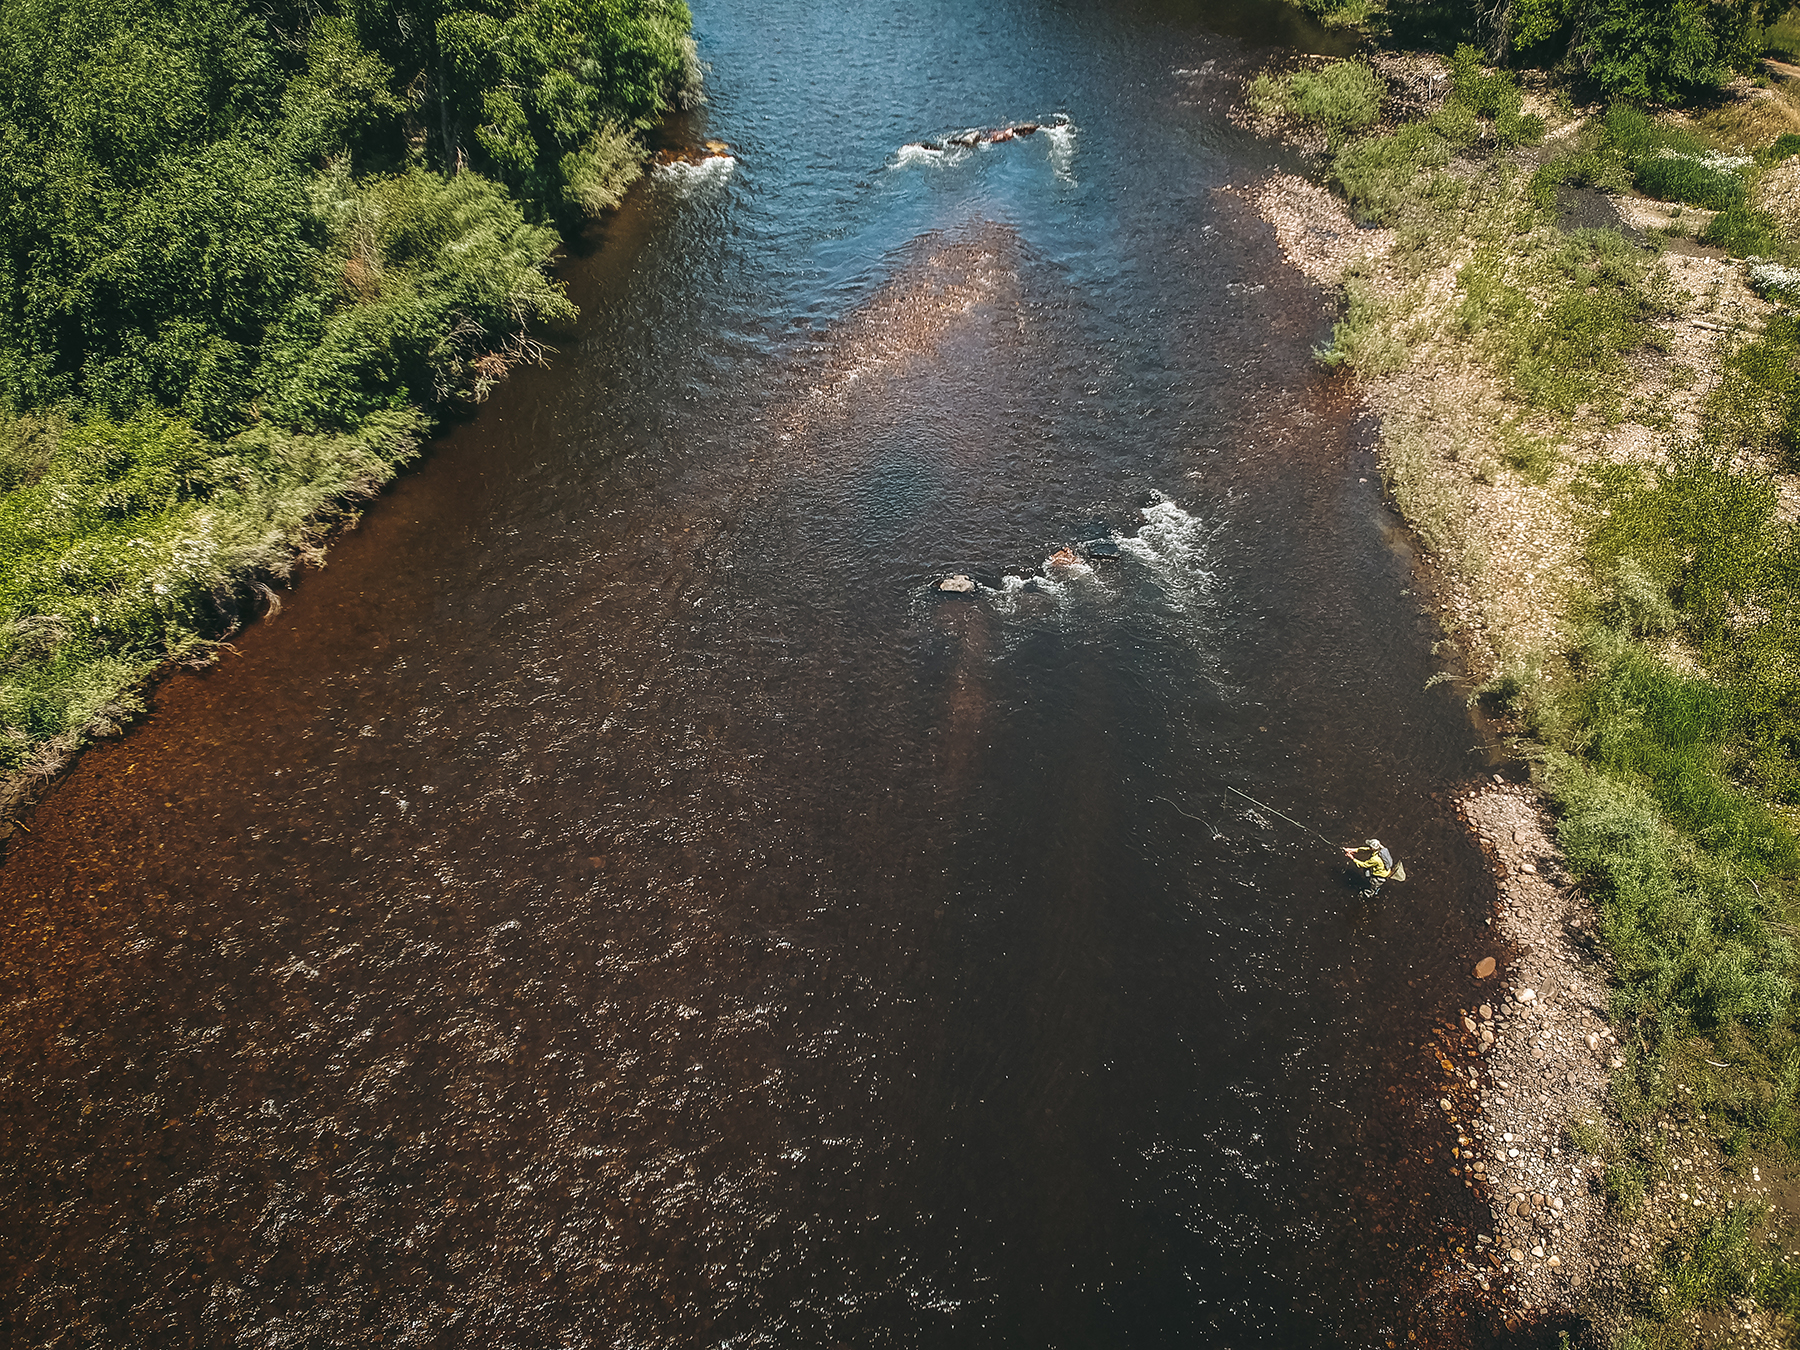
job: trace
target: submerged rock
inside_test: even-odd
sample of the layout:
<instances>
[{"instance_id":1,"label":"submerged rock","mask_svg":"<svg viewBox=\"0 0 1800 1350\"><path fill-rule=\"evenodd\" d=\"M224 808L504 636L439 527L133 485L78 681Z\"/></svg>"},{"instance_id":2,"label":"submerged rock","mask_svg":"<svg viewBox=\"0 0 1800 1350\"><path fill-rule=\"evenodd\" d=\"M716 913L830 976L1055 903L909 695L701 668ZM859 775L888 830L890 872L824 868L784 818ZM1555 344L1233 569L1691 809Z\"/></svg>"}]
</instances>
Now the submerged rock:
<instances>
[{"instance_id":1,"label":"submerged rock","mask_svg":"<svg viewBox=\"0 0 1800 1350\"><path fill-rule=\"evenodd\" d=\"M1115 561L1122 555L1118 543L1106 538L1084 541L1081 545L1082 550L1089 559Z\"/></svg>"},{"instance_id":2,"label":"submerged rock","mask_svg":"<svg viewBox=\"0 0 1800 1350\"><path fill-rule=\"evenodd\" d=\"M1490 956L1482 959L1475 967L1474 974L1476 979L1486 979L1494 973L1496 966L1496 959Z\"/></svg>"}]
</instances>

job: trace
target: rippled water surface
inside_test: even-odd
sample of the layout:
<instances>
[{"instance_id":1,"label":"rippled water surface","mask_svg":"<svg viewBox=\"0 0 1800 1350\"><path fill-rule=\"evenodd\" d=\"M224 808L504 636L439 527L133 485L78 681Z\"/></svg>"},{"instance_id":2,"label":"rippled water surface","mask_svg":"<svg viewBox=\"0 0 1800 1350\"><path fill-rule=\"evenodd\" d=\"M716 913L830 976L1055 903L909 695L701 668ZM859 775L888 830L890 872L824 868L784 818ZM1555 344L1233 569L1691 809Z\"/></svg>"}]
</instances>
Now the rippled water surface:
<instances>
[{"instance_id":1,"label":"rippled water surface","mask_svg":"<svg viewBox=\"0 0 1800 1350\"><path fill-rule=\"evenodd\" d=\"M1293 1346L1383 1343L1427 1292L1415 1267L1454 1206L1445 1169L1394 1166L1437 1142L1410 1066L1473 946L1486 885L1440 798L1481 766L1474 728L1433 672L1408 558L1380 501L1369 427L1309 354L1332 320L1328 298L1289 270L1236 190L1283 157L1225 123L1232 78L1281 43L1328 46L1285 11L1176 4L695 4L711 103L669 134L728 140L732 159L658 168L569 278L587 317L548 370L528 372L441 444L215 672L168 681L147 724L90 754L39 810L5 867L0 1098L0 1318L16 1346ZM1390 838L1414 878L1369 904L1350 894L1318 840L1226 793L1229 784L1333 836ZM908 144L1030 119L1059 126L1000 145L929 150ZM1056 565L1058 548L1114 539L1117 560ZM966 596L934 590L952 572L980 583Z\"/></svg>"}]
</instances>

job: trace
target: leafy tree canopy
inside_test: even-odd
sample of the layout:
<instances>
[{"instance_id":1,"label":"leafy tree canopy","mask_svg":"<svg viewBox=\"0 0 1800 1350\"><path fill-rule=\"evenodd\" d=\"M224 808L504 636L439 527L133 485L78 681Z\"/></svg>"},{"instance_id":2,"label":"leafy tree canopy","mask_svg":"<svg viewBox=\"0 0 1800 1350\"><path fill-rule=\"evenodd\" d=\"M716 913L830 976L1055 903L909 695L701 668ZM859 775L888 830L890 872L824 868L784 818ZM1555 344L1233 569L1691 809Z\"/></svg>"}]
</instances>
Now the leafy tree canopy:
<instances>
[{"instance_id":1,"label":"leafy tree canopy","mask_svg":"<svg viewBox=\"0 0 1800 1350\"><path fill-rule=\"evenodd\" d=\"M1561 67L1591 82L1600 96L1643 103L1676 103L1715 87L1749 65L1759 53L1763 30L1788 9L1788 0L1388 0L1379 17L1398 43L1449 50L1463 41L1478 43L1493 61ZM1352 15L1368 7L1368 0L1301 0L1310 10L1325 16Z\"/></svg>"},{"instance_id":2,"label":"leafy tree canopy","mask_svg":"<svg viewBox=\"0 0 1800 1350\"><path fill-rule=\"evenodd\" d=\"M615 203L642 155L633 136L679 98L695 73L682 0L486 0L478 5L352 0L337 12L226 0L8 0L0 18L0 397L21 410L68 400L118 418L148 404L179 412L211 435L225 433L277 405L302 423L318 420L294 402L294 338L359 324L388 334L365 342L368 362L339 371L360 386L317 396L334 405L441 397L473 351L448 356L432 324L482 337L567 308L524 280L552 245L526 222L571 221ZM457 176L471 169L506 188L498 193L473 184L459 195L471 234L511 243L467 249L463 271L500 257L509 269L489 288L425 267L435 301L404 317L394 309L405 286L380 252L413 208L430 216L443 193L425 183L374 190L356 210L346 210L342 176Z\"/></svg>"},{"instance_id":3,"label":"leafy tree canopy","mask_svg":"<svg viewBox=\"0 0 1800 1350\"><path fill-rule=\"evenodd\" d=\"M163 659L192 656L243 616L331 521L394 474L445 403L478 398L512 365L542 353L532 329L571 320L575 309L544 269L564 227L615 206L645 158L639 131L696 87L697 69L682 0L0 0L0 774L49 763L82 736L131 714L136 683Z\"/></svg>"}]
</instances>

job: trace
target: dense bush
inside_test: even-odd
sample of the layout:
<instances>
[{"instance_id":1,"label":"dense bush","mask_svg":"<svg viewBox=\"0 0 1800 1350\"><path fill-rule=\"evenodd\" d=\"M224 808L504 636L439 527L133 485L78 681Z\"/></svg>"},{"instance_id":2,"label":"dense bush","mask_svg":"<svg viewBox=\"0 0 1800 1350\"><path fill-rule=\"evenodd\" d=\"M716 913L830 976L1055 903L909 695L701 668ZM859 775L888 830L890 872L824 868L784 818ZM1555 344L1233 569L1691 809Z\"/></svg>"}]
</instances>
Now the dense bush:
<instances>
[{"instance_id":1,"label":"dense bush","mask_svg":"<svg viewBox=\"0 0 1800 1350\"><path fill-rule=\"evenodd\" d=\"M503 4L426 6L412 23L363 21L371 46L405 78L416 76L432 88L438 114L430 128L445 168L454 168L464 157L526 198L550 206L591 201L596 167L617 158L619 132L644 128L695 87L699 75L683 0L515 0Z\"/></svg>"},{"instance_id":2,"label":"dense bush","mask_svg":"<svg viewBox=\"0 0 1800 1350\"><path fill-rule=\"evenodd\" d=\"M1589 0L1569 6L1567 57L1610 98L1659 103L1672 102L1723 82L1755 56L1759 26L1786 8L1785 0Z\"/></svg>"},{"instance_id":3,"label":"dense bush","mask_svg":"<svg viewBox=\"0 0 1800 1350\"><path fill-rule=\"evenodd\" d=\"M1560 67L1586 83L1602 98L1654 103L1674 102L1715 87L1747 67L1771 36L1777 49L1800 53L1800 30L1773 25L1790 7L1782 0L1482 0L1303 0L1304 7L1329 21L1364 22L1381 29L1396 45L1449 51L1459 43L1474 43L1493 60L1540 67Z\"/></svg>"},{"instance_id":4,"label":"dense bush","mask_svg":"<svg viewBox=\"0 0 1800 1350\"><path fill-rule=\"evenodd\" d=\"M480 397L512 364L540 356L537 330L571 320L575 310L543 269L565 226L614 206L644 158L637 132L693 89L696 69L682 0L491 0L469 8L423 0L250 4L245 0L11 0L0 8L0 771L128 707L130 685L158 660L192 650L236 621L247 596L345 503L386 481L439 407Z\"/></svg>"},{"instance_id":5,"label":"dense bush","mask_svg":"<svg viewBox=\"0 0 1800 1350\"><path fill-rule=\"evenodd\" d=\"M1521 93L1511 75L1484 70L1477 50L1464 44L1453 56L1451 93L1440 110L1426 121L1407 123L1389 135L1361 137L1345 146L1333 162L1332 175L1360 219L1370 223L1390 223L1401 205L1415 195L1419 177L1443 166L1456 154L1482 144L1499 150L1538 141L1545 130L1541 119L1523 114Z\"/></svg>"},{"instance_id":6,"label":"dense bush","mask_svg":"<svg viewBox=\"0 0 1800 1350\"><path fill-rule=\"evenodd\" d=\"M1365 62L1340 60L1315 71L1302 70L1280 78L1269 74L1259 75L1246 90L1249 102L1265 114L1287 116L1322 127L1334 146L1346 136L1365 130L1379 119L1385 89L1379 78Z\"/></svg>"}]
</instances>

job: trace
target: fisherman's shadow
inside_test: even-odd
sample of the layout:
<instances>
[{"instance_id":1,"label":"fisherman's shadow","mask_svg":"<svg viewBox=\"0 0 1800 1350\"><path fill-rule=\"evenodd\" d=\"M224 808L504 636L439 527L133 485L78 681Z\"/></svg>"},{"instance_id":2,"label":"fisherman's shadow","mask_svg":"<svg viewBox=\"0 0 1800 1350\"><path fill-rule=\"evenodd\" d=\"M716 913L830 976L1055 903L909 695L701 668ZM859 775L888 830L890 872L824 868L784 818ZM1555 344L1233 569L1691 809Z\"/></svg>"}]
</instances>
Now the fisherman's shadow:
<instances>
[{"instance_id":1,"label":"fisherman's shadow","mask_svg":"<svg viewBox=\"0 0 1800 1350\"><path fill-rule=\"evenodd\" d=\"M1359 936L1373 936L1377 931L1385 914L1385 899L1382 886L1370 886L1366 873L1354 868L1333 868L1332 877L1342 897L1338 905L1340 915L1353 933Z\"/></svg>"}]
</instances>

